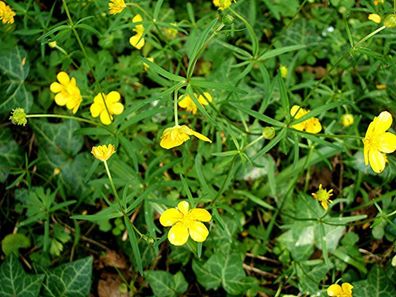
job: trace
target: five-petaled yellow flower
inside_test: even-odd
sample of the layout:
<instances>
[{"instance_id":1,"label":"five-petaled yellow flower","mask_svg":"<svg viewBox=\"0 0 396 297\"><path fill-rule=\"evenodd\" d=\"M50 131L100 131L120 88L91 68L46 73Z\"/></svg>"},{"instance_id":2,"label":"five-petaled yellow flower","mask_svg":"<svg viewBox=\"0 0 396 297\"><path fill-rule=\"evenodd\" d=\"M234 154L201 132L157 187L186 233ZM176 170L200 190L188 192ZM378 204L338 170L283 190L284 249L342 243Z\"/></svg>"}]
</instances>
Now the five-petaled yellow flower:
<instances>
[{"instance_id":1,"label":"five-petaled yellow flower","mask_svg":"<svg viewBox=\"0 0 396 297\"><path fill-rule=\"evenodd\" d=\"M354 118L352 114L345 114L341 116L341 122L344 127L348 127L352 125L354 122Z\"/></svg>"},{"instance_id":2,"label":"five-petaled yellow flower","mask_svg":"<svg viewBox=\"0 0 396 297\"><path fill-rule=\"evenodd\" d=\"M209 233L208 229L206 227L202 222L209 222L211 219L211 215L206 209L196 208L189 210L189 205L187 201L183 201L178 203L177 208L172 208L168 209L161 214L160 218L160 222L164 227L168 227L172 226L168 233L168 239L171 244L178 246L184 245L187 241L190 235L193 240L197 242L201 242L205 241Z\"/></svg>"},{"instance_id":3,"label":"five-petaled yellow flower","mask_svg":"<svg viewBox=\"0 0 396 297\"><path fill-rule=\"evenodd\" d=\"M76 113L82 101L82 97L80 93L80 90L77 85L75 78L70 78L66 72L61 72L57 74L57 80L60 82L55 82L50 85L51 92L56 93L55 98L55 102L60 106L65 106L74 113Z\"/></svg>"},{"instance_id":4,"label":"five-petaled yellow flower","mask_svg":"<svg viewBox=\"0 0 396 297\"><path fill-rule=\"evenodd\" d=\"M178 104L180 107L185 109L195 115L197 111L197 107L191 96L187 94L179 97L179 99L181 99ZM208 105L213 100L211 94L207 92L202 93L204 94L198 96L194 93L195 98L197 98L198 102L202 105Z\"/></svg>"},{"instance_id":5,"label":"five-petaled yellow flower","mask_svg":"<svg viewBox=\"0 0 396 297\"><path fill-rule=\"evenodd\" d=\"M135 35L131 37L129 41L132 46L138 49L140 49L144 46L145 42L145 40L143 36L144 32L144 27L142 23L143 21L142 15L138 14L133 17L132 21L135 25L135 28L132 30L137 33Z\"/></svg>"},{"instance_id":6,"label":"five-petaled yellow flower","mask_svg":"<svg viewBox=\"0 0 396 297\"><path fill-rule=\"evenodd\" d=\"M169 149L180 145L189 140L191 135L192 135L204 141L208 142L212 142L210 139L203 135L191 129L187 126L186 125L178 126L180 125L176 125L173 127L165 129L161 137L161 139L160 146L166 149Z\"/></svg>"},{"instance_id":7,"label":"five-petaled yellow flower","mask_svg":"<svg viewBox=\"0 0 396 297\"><path fill-rule=\"evenodd\" d=\"M126 8L126 4L125 4L124 0L110 0L108 4L109 9L109 13L113 15L121 12Z\"/></svg>"},{"instance_id":8,"label":"five-petaled yellow flower","mask_svg":"<svg viewBox=\"0 0 396 297\"><path fill-rule=\"evenodd\" d=\"M292 128L293 128L300 131L305 131L311 133L316 134L320 132L322 128L321 124L318 118L313 117L292 126ZM295 119L299 119L311 111L309 110L303 109L303 108L297 105L293 105L290 111L291 116L295 118Z\"/></svg>"},{"instance_id":9,"label":"five-petaled yellow flower","mask_svg":"<svg viewBox=\"0 0 396 297\"><path fill-rule=\"evenodd\" d=\"M104 145L96 146L92 147L91 153L93 154L95 158L103 162L108 160L116 151L114 145L110 144L106 145Z\"/></svg>"},{"instance_id":10,"label":"five-petaled yellow flower","mask_svg":"<svg viewBox=\"0 0 396 297\"><path fill-rule=\"evenodd\" d=\"M333 189L330 189L328 192L327 190L322 188L322 184L320 184L319 187L318 191L316 193L312 193L312 196L321 203L322 207L326 210L328 209L328 205L330 201L329 202L330 197L333 195Z\"/></svg>"},{"instance_id":11,"label":"five-petaled yellow flower","mask_svg":"<svg viewBox=\"0 0 396 297\"><path fill-rule=\"evenodd\" d=\"M14 23L14 16L16 15L14 11L11 9L12 8L2 1L0 1L0 20L1 20L3 24L9 23L10 24Z\"/></svg>"},{"instance_id":12,"label":"five-petaled yellow flower","mask_svg":"<svg viewBox=\"0 0 396 297\"><path fill-rule=\"evenodd\" d=\"M119 102L121 98L120 93L116 91L113 91L108 94L100 93L94 97L94 101L90 108L91 115L95 118L95 117L100 116L100 119L103 124L107 125L111 124L113 119L113 115L118 115L122 113L124 109L123 104Z\"/></svg>"},{"instance_id":13,"label":"five-petaled yellow flower","mask_svg":"<svg viewBox=\"0 0 396 297\"><path fill-rule=\"evenodd\" d=\"M227 8L231 5L233 1L235 2L235 0L217 0L213 0L213 4L221 10L223 10Z\"/></svg>"},{"instance_id":14,"label":"five-petaled yellow flower","mask_svg":"<svg viewBox=\"0 0 396 297\"><path fill-rule=\"evenodd\" d=\"M386 131L391 127L392 123L392 116L388 111L383 111L378 116L373 119L368 128L364 140L363 138L364 148L364 160L366 165L370 164L370 165L374 172L381 173L384 169L387 161L386 154L389 153L393 153L396 149L396 135Z\"/></svg>"},{"instance_id":15,"label":"five-petaled yellow flower","mask_svg":"<svg viewBox=\"0 0 396 297\"><path fill-rule=\"evenodd\" d=\"M343 283L341 286L337 284L332 284L332 285L328 287L327 292L328 296L335 297L352 297L352 290L353 286L351 284L347 283Z\"/></svg>"}]
</instances>

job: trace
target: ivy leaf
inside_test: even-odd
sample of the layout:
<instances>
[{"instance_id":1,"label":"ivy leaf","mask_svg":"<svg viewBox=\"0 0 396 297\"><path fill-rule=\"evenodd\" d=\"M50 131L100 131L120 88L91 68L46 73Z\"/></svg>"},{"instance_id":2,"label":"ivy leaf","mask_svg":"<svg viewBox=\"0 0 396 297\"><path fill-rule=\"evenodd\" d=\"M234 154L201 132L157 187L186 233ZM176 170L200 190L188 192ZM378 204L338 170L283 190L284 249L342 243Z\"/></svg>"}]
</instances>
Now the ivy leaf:
<instances>
[{"instance_id":1,"label":"ivy leaf","mask_svg":"<svg viewBox=\"0 0 396 297\"><path fill-rule=\"evenodd\" d=\"M353 295L361 297L392 297L396 296L396 290L394 284L392 284L391 279L389 279L387 274L378 266L374 266L369 273L367 280L360 281L353 283L354 288L353 289Z\"/></svg>"},{"instance_id":2,"label":"ivy leaf","mask_svg":"<svg viewBox=\"0 0 396 297\"><path fill-rule=\"evenodd\" d=\"M182 273L180 271L174 275L168 272L164 271L146 271L144 275L146 280L147 280L155 295L155 296L168 297L174 297L178 296L186 291L188 287L188 284L185 279Z\"/></svg>"},{"instance_id":3,"label":"ivy leaf","mask_svg":"<svg viewBox=\"0 0 396 297\"><path fill-rule=\"evenodd\" d=\"M28 275L23 269L16 256L12 254L6 258L6 259L0 267L0 296L5 297L35 297L39 296L40 287L44 277L44 275Z\"/></svg>"},{"instance_id":4,"label":"ivy leaf","mask_svg":"<svg viewBox=\"0 0 396 297\"><path fill-rule=\"evenodd\" d=\"M20 149L18 145L14 140L9 129L4 127L0 129L0 183L4 182L8 176L12 168L17 168L19 164L23 161L22 157L20 153Z\"/></svg>"},{"instance_id":5,"label":"ivy leaf","mask_svg":"<svg viewBox=\"0 0 396 297\"><path fill-rule=\"evenodd\" d=\"M84 297L88 296L90 291L92 278L92 257L88 257L66 264L62 265L47 273L46 279L44 285L44 297Z\"/></svg>"}]
</instances>

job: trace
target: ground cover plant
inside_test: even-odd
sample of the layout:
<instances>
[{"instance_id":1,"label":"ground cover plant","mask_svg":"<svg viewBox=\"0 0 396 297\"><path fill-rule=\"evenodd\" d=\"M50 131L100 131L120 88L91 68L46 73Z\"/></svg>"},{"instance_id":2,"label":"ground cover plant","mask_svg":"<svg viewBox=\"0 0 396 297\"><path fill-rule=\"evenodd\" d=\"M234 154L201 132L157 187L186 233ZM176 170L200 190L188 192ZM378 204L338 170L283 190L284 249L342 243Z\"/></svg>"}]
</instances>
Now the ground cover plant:
<instances>
[{"instance_id":1,"label":"ground cover plant","mask_svg":"<svg viewBox=\"0 0 396 297\"><path fill-rule=\"evenodd\" d=\"M37 0L17 1L0 1L0 241L0 296L34 297L133 296L285 296L396 297L396 157L396 134L393 119L396 114L396 1L306 0L199 0L195 1L165 0Z\"/></svg>"}]
</instances>

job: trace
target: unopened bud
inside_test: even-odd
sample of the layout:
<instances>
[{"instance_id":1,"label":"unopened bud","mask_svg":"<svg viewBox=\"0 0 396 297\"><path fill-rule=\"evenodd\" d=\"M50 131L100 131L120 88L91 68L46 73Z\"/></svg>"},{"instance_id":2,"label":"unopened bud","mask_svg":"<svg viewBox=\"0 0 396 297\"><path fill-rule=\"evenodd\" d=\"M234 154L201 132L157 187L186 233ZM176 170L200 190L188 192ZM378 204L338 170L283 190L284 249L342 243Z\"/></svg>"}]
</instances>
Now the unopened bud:
<instances>
[{"instance_id":1,"label":"unopened bud","mask_svg":"<svg viewBox=\"0 0 396 297\"><path fill-rule=\"evenodd\" d=\"M264 127L262 133L263 138L268 140L272 140L270 139L274 138L275 134L275 129L272 127Z\"/></svg>"}]
</instances>

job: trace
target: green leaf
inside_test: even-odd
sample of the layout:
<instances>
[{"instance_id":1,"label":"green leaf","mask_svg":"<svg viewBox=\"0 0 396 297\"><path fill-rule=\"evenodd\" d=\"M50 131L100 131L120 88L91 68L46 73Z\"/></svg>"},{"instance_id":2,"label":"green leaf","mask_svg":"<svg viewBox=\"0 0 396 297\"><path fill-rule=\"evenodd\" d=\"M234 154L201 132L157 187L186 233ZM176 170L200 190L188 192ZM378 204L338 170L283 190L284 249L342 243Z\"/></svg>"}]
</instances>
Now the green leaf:
<instances>
[{"instance_id":1,"label":"green leaf","mask_svg":"<svg viewBox=\"0 0 396 297\"><path fill-rule=\"evenodd\" d=\"M22 157L20 154L20 149L18 145L14 140L12 136L11 132L8 128L2 127L0 130L0 183L4 182L12 169L19 167L18 165L23 161Z\"/></svg>"},{"instance_id":2,"label":"green leaf","mask_svg":"<svg viewBox=\"0 0 396 297\"><path fill-rule=\"evenodd\" d=\"M174 297L178 296L186 291L188 287L188 284L183 275L180 271L174 275L168 272L164 271L155 271L145 271L144 275L146 280L147 280L155 295L161 297Z\"/></svg>"},{"instance_id":3,"label":"green leaf","mask_svg":"<svg viewBox=\"0 0 396 297\"><path fill-rule=\"evenodd\" d=\"M353 289L353 295L361 297L392 297L396 296L396 290L394 284L392 284L391 279L389 279L387 274L378 266L374 266L369 273L367 280L360 281L353 283L354 288Z\"/></svg>"},{"instance_id":4,"label":"green leaf","mask_svg":"<svg viewBox=\"0 0 396 297\"><path fill-rule=\"evenodd\" d=\"M44 275L30 275L26 274L18 260L15 255L12 254L6 258L6 259L0 267L0 296L5 297L35 297L39 296L39 292Z\"/></svg>"},{"instance_id":5,"label":"green leaf","mask_svg":"<svg viewBox=\"0 0 396 297\"><path fill-rule=\"evenodd\" d=\"M286 46L281 48L270 50L267 51L258 58L258 60L263 61L267 59L275 57L292 51L296 51L302 49L306 47L306 45L293 45L291 46Z\"/></svg>"},{"instance_id":6,"label":"green leaf","mask_svg":"<svg viewBox=\"0 0 396 297\"><path fill-rule=\"evenodd\" d=\"M299 283L300 291L309 295L310 296L320 296L316 294L320 291L320 282L326 278L326 275L330 268L330 266L323 264L319 265L315 262L309 265L306 265L310 262L305 262L308 263L303 265L301 264L297 264L297 274L299 278ZM355 296L355 292L354 293Z\"/></svg>"},{"instance_id":7,"label":"green leaf","mask_svg":"<svg viewBox=\"0 0 396 297\"><path fill-rule=\"evenodd\" d=\"M5 255L7 256L13 253L18 256L18 250L21 248L27 248L30 246L30 242L29 238L25 236L26 235L19 233L15 233L17 234L10 234L6 235L2 241L2 249Z\"/></svg>"},{"instance_id":8,"label":"green leaf","mask_svg":"<svg viewBox=\"0 0 396 297\"><path fill-rule=\"evenodd\" d=\"M92 279L92 257L87 257L82 259L62 265L47 273L44 285L44 297L87 297L90 291Z\"/></svg>"}]
</instances>

